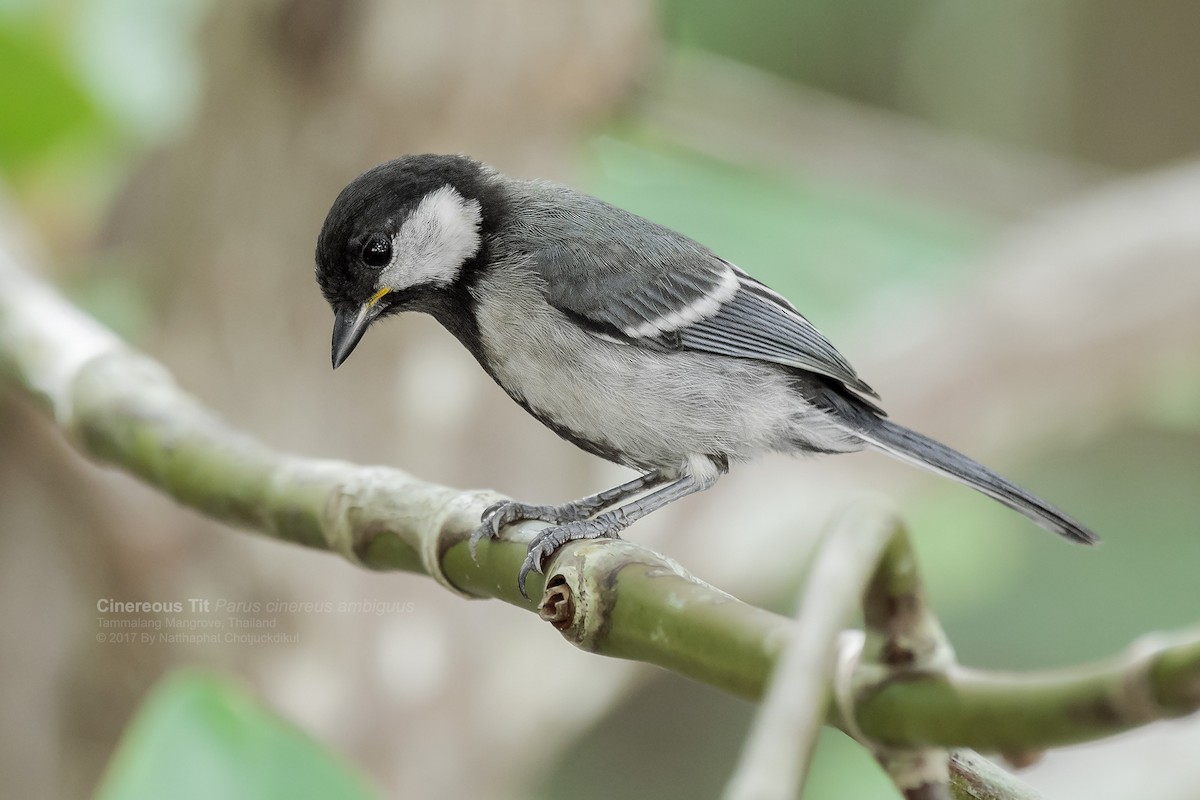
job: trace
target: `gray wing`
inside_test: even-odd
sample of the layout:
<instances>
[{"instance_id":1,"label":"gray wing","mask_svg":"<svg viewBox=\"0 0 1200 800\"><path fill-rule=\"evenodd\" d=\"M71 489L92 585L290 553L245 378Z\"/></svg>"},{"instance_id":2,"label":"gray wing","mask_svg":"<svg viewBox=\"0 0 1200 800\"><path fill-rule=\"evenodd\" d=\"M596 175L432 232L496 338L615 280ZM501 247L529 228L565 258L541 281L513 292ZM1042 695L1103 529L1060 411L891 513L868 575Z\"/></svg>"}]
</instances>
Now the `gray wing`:
<instances>
[{"instance_id":1,"label":"gray wing","mask_svg":"<svg viewBox=\"0 0 1200 800\"><path fill-rule=\"evenodd\" d=\"M877 398L877 393L857 375L854 369L827 339L784 298L731 264L726 264L737 279L737 290L730 299L720 305L714 313L680 329L679 336L684 347L732 356L755 358L809 370L838 379L855 390Z\"/></svg>"},{"instance_id":2,"label":"gray wing","mask_svg":"<svg viewBox=\"0 0 1200 800\"><path fill-rule=\"evenodd\" d=\"M816 372L837 379L860 393L877 396L832 344L783 297L687 237L589 197L597 207L576 215L562 210L564 205L543 215L544 228L535 239L544 244L532 252L535 266L546 281L548 301L594 334L658 349L686 349L770 362Z\"/></svg>"}]
</instances>

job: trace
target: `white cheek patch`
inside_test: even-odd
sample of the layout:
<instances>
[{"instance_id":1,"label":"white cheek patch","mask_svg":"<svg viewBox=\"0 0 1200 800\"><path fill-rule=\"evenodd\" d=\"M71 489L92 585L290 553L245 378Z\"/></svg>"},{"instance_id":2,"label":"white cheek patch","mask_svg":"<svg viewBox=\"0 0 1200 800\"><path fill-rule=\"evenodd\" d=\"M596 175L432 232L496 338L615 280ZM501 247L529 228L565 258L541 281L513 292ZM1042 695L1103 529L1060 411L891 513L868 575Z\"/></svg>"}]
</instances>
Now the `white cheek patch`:
<instances>
[{"instance_id":1,"label":"white cheek patch","mask_svg":"<svg viewBox=\"0 0 1200 800\"><path fill-rule=\"evenodd\" d=\"M456 279L464 263L479 251L481 214L479 202L465 198L448 184L426 195L393 237L393 259L381 273L379 285L397 291L420 285L448 285Z\"/></svg>"}]
</instances>

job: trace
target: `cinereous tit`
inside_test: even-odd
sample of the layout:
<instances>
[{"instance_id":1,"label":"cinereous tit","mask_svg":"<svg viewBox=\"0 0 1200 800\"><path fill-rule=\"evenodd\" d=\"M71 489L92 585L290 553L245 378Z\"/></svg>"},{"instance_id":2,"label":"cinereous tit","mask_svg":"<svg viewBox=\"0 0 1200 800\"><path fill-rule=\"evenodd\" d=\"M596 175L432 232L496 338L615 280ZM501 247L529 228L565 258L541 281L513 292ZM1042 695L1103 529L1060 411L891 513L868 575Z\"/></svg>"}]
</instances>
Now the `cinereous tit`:
<instances>
[{"instance_id":1,"label":"cinereous tit","mask_svg":"<svg viewBox=\"0 0 1200 800\"><path fill-rule=\"evenodd\" d=\"M964 483L1076 543L1095 543L1098 537L1070 517L966 456L887 419L872 390L828 340L783 297L690 238L585 194L545 181L513 179L463 155L409 155L369 169L338 195L318 236L315 277L334 312L332 366L343 364L374 320L409 309L429 313L459 339L503 390L544 425L588 452L637 470L640 477L604 492L556 507L503 502L487 510L470 546L518 520L541 520L551 524L534 538L518 577L519 586L558 547L571 540L615 536L628 525L672 501L708 488L734 463L769 452L841 453L873 448Z\"/></svg>"}]
</instances>

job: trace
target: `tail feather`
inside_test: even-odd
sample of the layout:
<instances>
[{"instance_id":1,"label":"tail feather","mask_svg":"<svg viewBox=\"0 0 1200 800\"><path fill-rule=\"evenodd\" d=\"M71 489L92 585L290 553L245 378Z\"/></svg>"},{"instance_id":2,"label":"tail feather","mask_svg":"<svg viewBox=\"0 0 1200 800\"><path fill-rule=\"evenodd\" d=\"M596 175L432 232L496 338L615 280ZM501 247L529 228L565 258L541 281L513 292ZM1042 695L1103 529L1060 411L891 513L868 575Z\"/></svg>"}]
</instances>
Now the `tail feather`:
<instances>
[{"instance_id":1,"label":"tail feather","mask_svg":"<svg viewBox=\"0 0 1200 800\"><path fill-rule=\"evenodd\" d=\"M1100 542L1097 535L1061 511L968 457L930 438L868 412L864 409L848 418L842 417L863 440L895 457L953 479L973 488L1029 518L1042 527L1073 541L1088 545Z\"/></svg>"}]
</instances>

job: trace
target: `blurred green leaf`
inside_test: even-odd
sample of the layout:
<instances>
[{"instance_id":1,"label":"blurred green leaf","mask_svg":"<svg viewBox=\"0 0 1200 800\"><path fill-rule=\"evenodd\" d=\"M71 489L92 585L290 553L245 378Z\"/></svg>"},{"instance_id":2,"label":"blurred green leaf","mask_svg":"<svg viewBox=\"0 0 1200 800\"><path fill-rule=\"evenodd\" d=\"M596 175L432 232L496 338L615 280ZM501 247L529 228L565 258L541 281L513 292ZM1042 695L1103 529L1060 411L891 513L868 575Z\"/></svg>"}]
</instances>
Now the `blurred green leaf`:
<instances>
[{"instance_id":1,"label":"blurred green leaf","mask_svg":"<svg viewBox=\"0 0 1200 800\"><path fill-rule=\"evenodd\" d=\"M278 798L287 800L368 799L378 796L342 760L266 709L240 687L214 674L186 671L167 677L152 690L126 731L96 795L98 800L209 800L216 797L225 800Z\"/></svg>"},{"instance_id":2,"label":"blurred green leaf","mask_svg":"<svg viewBox=\"0 0 1200 800\"><path fill-rule=\"evenodd\" d=\"M24 24L0 25L0 102L7 124L0 124L0 169L9 175L72 140L100 136L108 130L107 120L67 65L54 38L37 26Z\"/></svg>"}]
</instances>

